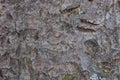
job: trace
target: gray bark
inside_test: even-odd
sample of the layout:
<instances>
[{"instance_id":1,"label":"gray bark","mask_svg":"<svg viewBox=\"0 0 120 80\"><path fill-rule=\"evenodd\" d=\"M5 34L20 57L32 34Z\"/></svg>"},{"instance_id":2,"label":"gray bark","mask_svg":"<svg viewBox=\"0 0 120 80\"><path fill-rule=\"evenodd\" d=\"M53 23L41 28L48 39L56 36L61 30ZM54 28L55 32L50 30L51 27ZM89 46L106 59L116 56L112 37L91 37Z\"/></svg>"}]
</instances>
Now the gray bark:
<instances>
[{"instance_id":1,"label":"gray bark","mask_svg":"<svg viewBox=\"0 0 120 80\"><path fill-rule=\"evenodd\" d=\"M120 80L120 0L0 0L0 80Z\"/></svg>"}]
</instances>

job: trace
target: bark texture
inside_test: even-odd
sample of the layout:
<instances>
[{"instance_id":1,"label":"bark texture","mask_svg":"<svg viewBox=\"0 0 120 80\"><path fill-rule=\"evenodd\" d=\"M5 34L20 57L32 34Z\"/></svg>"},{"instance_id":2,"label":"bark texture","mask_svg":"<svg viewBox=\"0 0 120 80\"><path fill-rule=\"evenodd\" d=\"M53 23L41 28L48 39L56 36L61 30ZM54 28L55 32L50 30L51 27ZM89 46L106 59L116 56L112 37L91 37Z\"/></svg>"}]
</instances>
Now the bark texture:
<instances>
[{"instance_id":1,"label":"bark texture","mask_svg":"<svg viewBox=\"0 0 120 80\"><path fill-rule=\"evenodd\" d=\"M0 0L0 80L120 80L120 0Z\"/></svg>"}]
</instances>

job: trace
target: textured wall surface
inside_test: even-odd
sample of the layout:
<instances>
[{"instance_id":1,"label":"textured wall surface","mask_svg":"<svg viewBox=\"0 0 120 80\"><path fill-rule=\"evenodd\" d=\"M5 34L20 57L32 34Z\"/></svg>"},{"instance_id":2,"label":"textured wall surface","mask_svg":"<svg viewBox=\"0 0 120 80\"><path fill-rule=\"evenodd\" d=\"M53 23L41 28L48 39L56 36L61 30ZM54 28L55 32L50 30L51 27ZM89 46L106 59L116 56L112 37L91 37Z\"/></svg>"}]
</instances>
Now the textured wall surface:
<instances>
[{"instance_id":1,"label":"textured wall surface","mask_svg":"<svg viewBox=\"0 0 120 80\"><path fill-rule=\"evenodd\" d=\"M120 80L120 0L0 0L0 80Z\"/></svg>"}]
</instances>

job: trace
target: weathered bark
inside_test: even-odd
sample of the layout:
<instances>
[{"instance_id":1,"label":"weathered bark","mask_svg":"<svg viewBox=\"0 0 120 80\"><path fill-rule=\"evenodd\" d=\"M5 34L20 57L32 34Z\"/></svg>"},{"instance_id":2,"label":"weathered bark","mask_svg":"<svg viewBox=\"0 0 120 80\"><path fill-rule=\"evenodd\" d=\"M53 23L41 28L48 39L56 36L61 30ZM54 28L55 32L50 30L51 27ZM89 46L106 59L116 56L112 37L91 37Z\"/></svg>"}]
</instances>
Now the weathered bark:
<instances>
[{"instance_id":1,"label":"weathered bark","mask_svg":"<svg viewBox=\"0 0 120 80\"><path fill-rule=\"evenodd\" d=\"M118 0L0 0L0 80L91 80L120 80L120 40L120 1Z\"/></svg>"}]
</instances>

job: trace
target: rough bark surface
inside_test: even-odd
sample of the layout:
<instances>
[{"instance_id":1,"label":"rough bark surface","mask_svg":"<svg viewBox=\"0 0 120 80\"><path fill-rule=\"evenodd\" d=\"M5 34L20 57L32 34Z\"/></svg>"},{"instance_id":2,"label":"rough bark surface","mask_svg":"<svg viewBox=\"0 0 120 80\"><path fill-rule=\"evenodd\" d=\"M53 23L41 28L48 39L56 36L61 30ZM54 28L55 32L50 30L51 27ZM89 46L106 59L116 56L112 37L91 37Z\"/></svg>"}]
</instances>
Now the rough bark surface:
<instances>
[{"instance_id":1,"label":"rough bark surface","mask_svg":"<svg viewBox=\"0 0 120 80\"><path fill-rule=\"evenodd\" d=\"M120 80L120 0L0 0L0 80Z\"/></svg>"}]
</instances>

